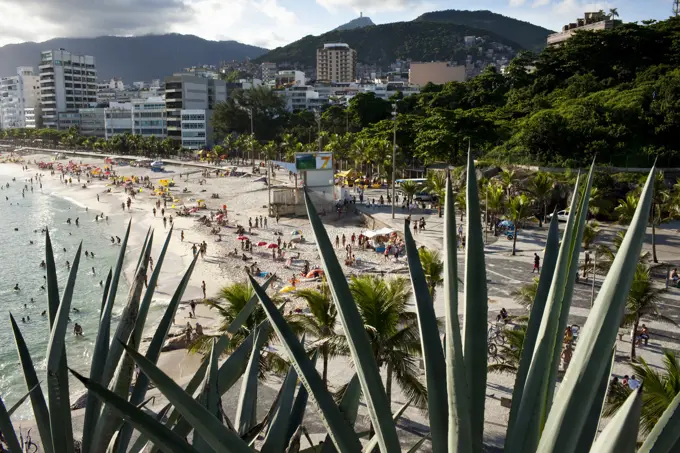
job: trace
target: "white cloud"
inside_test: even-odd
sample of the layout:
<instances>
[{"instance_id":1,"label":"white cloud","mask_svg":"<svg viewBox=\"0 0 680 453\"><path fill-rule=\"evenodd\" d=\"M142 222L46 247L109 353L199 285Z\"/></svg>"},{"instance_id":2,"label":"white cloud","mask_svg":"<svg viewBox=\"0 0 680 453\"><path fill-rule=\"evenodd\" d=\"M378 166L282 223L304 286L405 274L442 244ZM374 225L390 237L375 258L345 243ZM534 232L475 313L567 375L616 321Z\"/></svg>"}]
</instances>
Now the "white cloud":
<instances>
[{"instance_id":1,"label":"white cloud","mask_svg":"<svg viewBox=\"0 0 680 453\"><path fill-rule=\"evenodd\" d=\"M361 12L368 13L402 11L413 8L417 8L423 4L425 0L394 0L390 1L380 0L316 0L317 3L332 12L342 11L348 9L352 10L357 13Z\"/></svg>"},{"instance_id":2,"label":"white cloud","mask_svg":"<svg viewBox=\"0 0 680 453\"><path fill-rule=\"evenodd\" d=\"M532 5L532 7L536 8L537 7L541 7L550 4L551 0L535 0Z\"/></svg>"},{"instance_id":3,"label":"white cloud","mask_svg":"<svg viewBox=\"0 0 680 453\"><path fill-rule=\"evenodd\" d=\"M510 0L509 4L510 4L511 7L519 7L525 4L525 0Z\"/></svg>"}]
</instances>

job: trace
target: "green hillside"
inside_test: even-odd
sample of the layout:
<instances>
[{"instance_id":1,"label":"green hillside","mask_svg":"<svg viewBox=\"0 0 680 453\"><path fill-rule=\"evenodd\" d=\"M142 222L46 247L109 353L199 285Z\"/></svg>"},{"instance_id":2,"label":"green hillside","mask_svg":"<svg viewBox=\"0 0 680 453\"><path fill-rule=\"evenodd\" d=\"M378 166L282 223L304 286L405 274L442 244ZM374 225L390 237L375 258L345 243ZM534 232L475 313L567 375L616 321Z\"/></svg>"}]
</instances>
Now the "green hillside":
<instances>
[{"instance_id":1,"label":"green hillside","mask_svg":"<svg viewBox=\"0 0 680 453\"><path fill-rule=\"evenodd\" d=\"M446 23L430 23L419 21L393 23L348 30L335 30L319 36L307 36L286 46L274 49L255 60L255 62L295 63L312 67L316 62L316 49L330 42L342 42L357 50L359 63L386 65L398 59L412 59L418 61L447 60L464 60L468 52L464 45L464 36L472 35L485 37L489 40L512 46L517 51L523 47L513 41L491 32L466 26Z\"/></svg>"},{"instance_id":2,"label":"green hillside","mask_svg":"<svg viewBox=\"0 0 680 453\"><path fill-rule=\"evenodd\" d=\"M445 10L426 13L414 20L420 22L430 22L449 23L467 26L492 32L518 43L525 49L540 50L546 46L546 37L554 31L523 21L485 10L476 11L458 10Z\"/></svg>"}]
</instances>

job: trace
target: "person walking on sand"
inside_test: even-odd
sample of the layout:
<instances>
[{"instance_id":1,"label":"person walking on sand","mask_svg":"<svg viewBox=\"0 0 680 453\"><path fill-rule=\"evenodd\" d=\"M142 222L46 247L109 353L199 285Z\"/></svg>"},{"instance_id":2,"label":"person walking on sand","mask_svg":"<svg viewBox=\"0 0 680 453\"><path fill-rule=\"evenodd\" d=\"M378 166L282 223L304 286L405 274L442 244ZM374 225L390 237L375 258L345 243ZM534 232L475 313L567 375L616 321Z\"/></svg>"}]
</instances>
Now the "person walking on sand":
<instances>
[{"instance_id":1,"label":"person walking on sand","mask_svg":"<svg viewBox=\"0 0 680 453\"><path fill-rule=\"evenodd\" d=\"M184 240L184 232L182 231L180 232L181 242L185 241Z\"/></svg>"},{"instance_id":2,"label":"person walking on sand","mask_svg":"<svg viewBox=\"0 0 680 453\"><path fill-rule=\"evenodd\" d=\"M534 263L533 267L532 274L535 272L540 273L540 257L539 257L536 252L534 255Z\"/></svg>"},{"instance_id":3,"label":"person walking on sand","mask_svg":"<svg viewBox=\"0 0 680 453\"><path fill-rule=\"evenodd\" d=\"M190 317L196 318L195 310L196 306L196 302L193 300L190 301L190 306L191 310Z\"/></svg>"},{"instance_id":4,"label":"person walking on sand","mask_svg":"<svg viewBox=\"0 0 680 453\"><path fill-rule=\"evenodd\" d=\"M194 256L195 256L197 252L197 247L195 243L192 246L193 257Z\"/></svg>"},{"instance_id":5,"label":"person walking on sand","mask_svg":"<svg viewBox=\"0 0 680 453\"><path fill-rule=\"evenodd\" d=\"M97 194L97 200L99 203L100 199L99 194Z\"/></svg>"},{"instance_id":6,"label":"person walking on sand","mask_svg":"<svg viewBox=\"0 0 680 453\"><path fill-rule=\"evenodd\" d=\"M335 242L335 247L338 248L339 248L340 240L338 235L336 235Z\"/></svg>"},{"instance_id":7,"label":"person walking on sand","mask_svg":"<svg viewBox=\"0 0 680 453\"><path fill-rule=\"evenodd\" d=\"M264 228L267 229L268 227L267 217L264 217Z\"/></svg>"},{"instance_id":8,"label":"person walking on sand","mask_svg":"<svg viewBox=\"0 0 680 453\"><path fill-rule=\"evenodd\" d=\"M356 237L355 233L353 233L350 239L352 246L354 246L355 245Z\"/></svg>"},{"instance_id":9,"label":"person walking on sand","mask_svg":"<svg viewBox=\"0 0 680 453\"><path fill-rule=\"evenodd\" d=\"M342 246L345 247L346 243L346 237L344 233L343 232L342 239Z\"/></svg>"},{"instance_id":10,"label":"person walking on sand","mask_svg":"<svg viewBox=\"0 0 680 453\"><path fill-rule=\"evenodd\" d=\"M206 293L206 285L205 281L202 281L201 287L202 289L204 299L206 299L207 298Z\"/></svg>"},{"instance_id":11,"label":"person walking on sand","mask_svg":"<svg viewBox=\"0 0 680 453\"><path fill-rule=\"evenodd\" d=\"M414 220L413 227L414 235L418 233L418 222L415 222Z\"/></svg>"},{"instance_id":12,"label":"person walking on sand","mask_svg":"<svg viewBox=\"0 0 680 453\"><path fill-rule=\"evenodd\" d=\"M155 218L156 216L156 208L152 208L152 211Z\"/></svg>"},{"instance_id":13,"label":"person walking on sand","mask_svg":"<svg viewBox=\"0 0 680 453\"><path fill-rule=\"evenodd\" d=\"M163 219L164 229L166 229L167 225L167 219L164 215Z\"/></svg>"}]
</instances>

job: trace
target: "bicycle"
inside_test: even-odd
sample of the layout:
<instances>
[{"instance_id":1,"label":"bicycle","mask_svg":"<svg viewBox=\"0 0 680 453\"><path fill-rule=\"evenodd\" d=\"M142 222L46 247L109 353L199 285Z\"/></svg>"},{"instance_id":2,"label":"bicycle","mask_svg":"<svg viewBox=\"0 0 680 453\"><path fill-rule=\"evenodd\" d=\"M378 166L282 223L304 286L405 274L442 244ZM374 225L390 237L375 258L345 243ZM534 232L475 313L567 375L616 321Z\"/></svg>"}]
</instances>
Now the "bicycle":
<instances>
[{"instance_id":1,"label":"bicycle","mask_svg":"<svg viewBox=\"0 0 680 453\"><path fill-rule=\"evenodd\" d=\"M506 340L502 326L498 324L490 324L492 325L489 327L487 336L489 344L494 343L500 345L505 345Z\"/></svg>"}]
</instances>

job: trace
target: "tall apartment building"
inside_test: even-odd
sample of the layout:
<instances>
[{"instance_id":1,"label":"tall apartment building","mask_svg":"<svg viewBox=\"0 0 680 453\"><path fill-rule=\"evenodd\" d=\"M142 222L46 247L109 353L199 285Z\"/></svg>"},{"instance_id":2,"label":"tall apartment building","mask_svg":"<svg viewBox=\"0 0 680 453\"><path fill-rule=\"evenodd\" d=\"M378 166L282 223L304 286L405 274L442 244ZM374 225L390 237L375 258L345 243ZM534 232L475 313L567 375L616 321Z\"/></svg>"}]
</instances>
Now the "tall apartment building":
<instances>
[{"instance_id":1,"label":"tall apartment building","mask_svg":"<svg viewBox=\"0 0 680 453\"><path fill-rule=\"evenodd\" d=\"M318 81L339 82L354 82L356 78L357 54L356 50L350 48L348 44L344 43L327 43L321 48L317 49L317 58L316 77Z\"/></svg>"},{"instance_id":2,"label":"tall apartment building","mask_svg":"<svg viewBox=\"0 0 680 453\"><path fill-rule=\"evenodd\" d=\"M274 79L277 73L277 64L270 62L264 62L260 64L259 72L260 78L264 84L267 84L274 81Z\"/></svg>"},{"instance_id":3,"label":"tall apartment building","mask_svg":"<svg viewBox=\"0 0 680 453\"><path fill-rule=\"evenodd\" d=\"M40 100L43 126L47 128L56 128L58 124L58 113L65 112L76 112L81 108L85 108L96 102L96 95L97 89L95 60L92 56L72 54L64 49L42 51L39 69L40 81Z\"/></svg>"},{"instance_id":4,"label":"tall apartment building","mask_svg":"<svg viewBox=\"0 0 680 453\"><path fill-rule=\"evenodd\" d=\"M167 137L176 140L182 140L182 110L212 110L216 104L226 101L227 95L226 82L187 74L178 73L165 78L165 100L167 119Z\"/></svg>"},{"instance_id":5,"label":"tall apartment building","mask_svg":"<svg viewBox=\"0 0 680 453\"><path fill-rule=\"evenodd\" d=\"M0 79L0 126L5 129L18 128L35 128L36 125L34 113L39 97L40 88L39 83L39 78L35 75L32 67L17 67L17 75Z\"/></svg>"}]
</instances>

